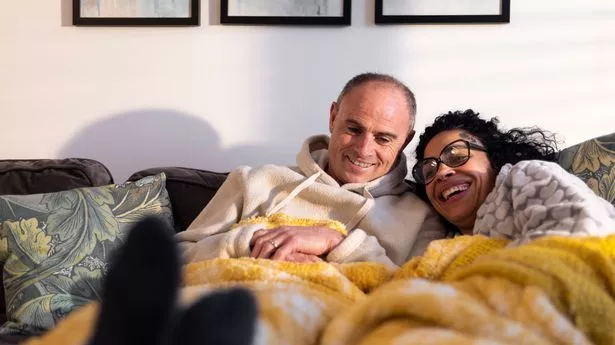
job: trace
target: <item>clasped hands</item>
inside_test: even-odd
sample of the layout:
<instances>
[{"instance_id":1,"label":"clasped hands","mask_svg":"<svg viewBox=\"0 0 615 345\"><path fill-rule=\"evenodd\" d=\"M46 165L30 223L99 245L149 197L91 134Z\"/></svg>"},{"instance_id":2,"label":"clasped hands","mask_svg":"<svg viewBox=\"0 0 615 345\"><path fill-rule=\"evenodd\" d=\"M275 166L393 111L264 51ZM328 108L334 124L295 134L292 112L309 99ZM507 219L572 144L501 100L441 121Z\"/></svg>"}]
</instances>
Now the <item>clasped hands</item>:
<instances>
[{"instance_id":1,"label":"clasped hands","mask_svg":"<svg viewBox=\"0 0 615 345\"><path fill-rule=\"evenodd\" d=\"M255 232L250 242L251 253L250 257L297 262L318 262L323 261L319 256L328 254L332 250L345 238L342 234L329 228L321 227L291 226L283 226L269 230L260 230Z\"/></svg>"}]
</instances>

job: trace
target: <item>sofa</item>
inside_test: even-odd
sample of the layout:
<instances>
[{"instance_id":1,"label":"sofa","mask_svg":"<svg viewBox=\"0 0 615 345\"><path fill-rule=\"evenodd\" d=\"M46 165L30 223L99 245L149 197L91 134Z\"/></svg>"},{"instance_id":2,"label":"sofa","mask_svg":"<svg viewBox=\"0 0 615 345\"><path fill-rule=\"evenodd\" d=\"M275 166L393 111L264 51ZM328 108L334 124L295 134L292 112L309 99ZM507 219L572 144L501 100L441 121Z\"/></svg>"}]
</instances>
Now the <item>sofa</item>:
<instances>
[{"instance_id":1,"label":"sofa","mask_svg":"<svg viewBox=\"0 0 615 345\"><path fill-rule=\"evenodd\" d=\"M225 180L229 172L218 172L182 167L157 167L135 172L125 183L116 184L111 173L102 162L85 158L69 158L65 159L0 160L0 199L16 201L7 205L18 205L27 201L27 196L35 195L47 195L41 199L48 203L53 202L59 206L58 210L67 210L61 207L72 194L62 194L65 199L58 201L58 193L79 190L87 190L92 200L103 203L112 195L121 201L113 206L114 211L120 212L126 199L143 198L141 204L156 205L144 210L167 216L176 232L184 231L207 204ZM559 154L559 164L573 174L577 175L600 196L615 204L615 133L591 139L564 149ZM36 236L43 239L34 243L47 249L64 234L58 233L53 236L41 236L42 222L38 224L17 223L5 215L10 214L19 214L18 210L8 210L3 203L0 207L0 228L7 231L18 225L25 236ZM61 308L61 303L52 299L48 304L56 303L56 312L47 322L54 323L71 311L78 303L74 301L67 307ZM22 277L14 276L18 266L8 260L10 267L5 267L5 257L2 261L4 279L18 280ZM15 343L28 336L27 332L0 335L0 342ZM3 282L0 291L0 313L5 321L6 302L3 294L11 289ZM161 187L157 189L149 188L146 193L138 189L157 183ZM105 234L97 233L97 246L101 243L107 243L104 239ZM83 298L96 299L98 286L93 288L94 294ZM125 188L133 188L135 196L126 192L122 192ZM121 218L120 223L135 220L135 218ZM46 227L53 223L53 219L47 219ZM0 242L0 246L11 246L15 243L4 244ZM90 263L100 261L100 258L93 258ZM101 273L92 280L101 280ZM83 264L74 268L84 270ZM158 191L154 198L152 190ZM46 317L38 315L37 320ZM101 226L95 227L100 232ZM45 331L39 327L38 332ZM57 275L66 281L61 274ZM146 213L138 213L139 217ZM122 217L129 213L123 212Z\"/></svg>"}]
</instances>

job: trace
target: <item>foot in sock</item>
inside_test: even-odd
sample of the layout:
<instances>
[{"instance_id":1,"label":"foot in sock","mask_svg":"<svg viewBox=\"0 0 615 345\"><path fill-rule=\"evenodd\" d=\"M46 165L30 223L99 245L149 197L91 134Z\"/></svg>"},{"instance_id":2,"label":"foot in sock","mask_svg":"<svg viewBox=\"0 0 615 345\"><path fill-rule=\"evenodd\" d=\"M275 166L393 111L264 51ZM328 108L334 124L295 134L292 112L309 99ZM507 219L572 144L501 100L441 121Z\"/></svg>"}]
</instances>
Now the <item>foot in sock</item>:
<instances>
[{"instance_id":1,"label":"foot in sock","mask_svg":"<svg viewBox=\"0 0 615 345\"><path fill-rule=\"evenodd\" d=\"M111 266L103 284L101 311L91 345L164 344L164 339L170 337L168 333L172 315L175 306L181 271L177 246L172 239L171 230L164 222L154 218L146 218L133 226L123 246L119 248L111 262Z\"/></svg>"},{"instance_id":2,"label":"foot in sock","mask_svg":"<svg viewBox=\"0 0 615 345\"><path fill-rule=\"evenodd\" d=\"M181 267L178 248L172 236L173 230L163 222L155 218L146 218L135 225L129 234L124 244L115 255L103 285L103 293L100 313L90 345L126 345L130 344L167 345L217 344L224 345L251 345L254 334L258 311L255 299L248 290L241 288L218 291L205 296L194 304L181 311L177 306L177 297L181 273Z\"/></svg>"},{"instance_id":3,"label":"foot in sock","mask_svg":"<svg viewBox=\"0 0 615 345\"><path fill-rule=\"evenodd\" d=\"M180 321L174 335L174 345L205 345L209 344L224 345L251 345L254 336L258 311L254 296L245 288L233 288L228 290L216 291L202 298L197 302L189 307L180 317Z\"/></svg>"}]
</instances>

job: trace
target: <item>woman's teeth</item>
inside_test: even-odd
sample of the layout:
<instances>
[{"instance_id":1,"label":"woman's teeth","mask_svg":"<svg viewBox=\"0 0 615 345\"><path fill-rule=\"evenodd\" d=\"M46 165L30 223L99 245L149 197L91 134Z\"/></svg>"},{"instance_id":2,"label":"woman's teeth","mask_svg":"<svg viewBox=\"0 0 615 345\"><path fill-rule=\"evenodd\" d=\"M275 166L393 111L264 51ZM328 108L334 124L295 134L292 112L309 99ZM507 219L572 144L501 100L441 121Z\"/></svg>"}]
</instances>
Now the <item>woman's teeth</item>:
<instances>
[{"instance_id":1,"label":"woman's teeth","mask_svg":"<svg viewBox=\"0 0 615 345\"><path fill-rule=\"evenodd\" d=\"M466 190L469 188L469 184L462 184L464 185L460 185L454 186L443 191L442 194L442 198L446 201L448 200L450 196L457 192L461 192Z\"/></svg>"}]
</instances>

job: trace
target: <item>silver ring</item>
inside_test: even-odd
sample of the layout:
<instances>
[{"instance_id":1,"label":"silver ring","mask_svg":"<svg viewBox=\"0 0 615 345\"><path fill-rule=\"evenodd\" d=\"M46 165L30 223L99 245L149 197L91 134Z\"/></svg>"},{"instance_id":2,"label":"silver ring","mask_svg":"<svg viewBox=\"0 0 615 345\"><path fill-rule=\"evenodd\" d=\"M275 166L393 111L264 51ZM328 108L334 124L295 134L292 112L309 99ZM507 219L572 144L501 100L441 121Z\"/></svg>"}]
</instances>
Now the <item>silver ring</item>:
<instances>
[{"instance_id":1,"label":"silver ring","mask_svg":"<svg viewBox=\"0 0 615 345\"><path fill-rule=\"evenodd\" d=\"M272 240L267 241L276 249L278 248L278 245Z\"/></svg>"}]
</instances>

